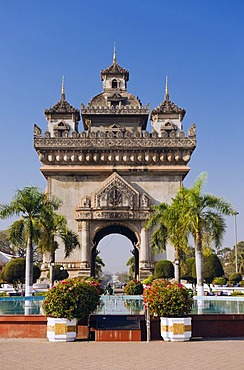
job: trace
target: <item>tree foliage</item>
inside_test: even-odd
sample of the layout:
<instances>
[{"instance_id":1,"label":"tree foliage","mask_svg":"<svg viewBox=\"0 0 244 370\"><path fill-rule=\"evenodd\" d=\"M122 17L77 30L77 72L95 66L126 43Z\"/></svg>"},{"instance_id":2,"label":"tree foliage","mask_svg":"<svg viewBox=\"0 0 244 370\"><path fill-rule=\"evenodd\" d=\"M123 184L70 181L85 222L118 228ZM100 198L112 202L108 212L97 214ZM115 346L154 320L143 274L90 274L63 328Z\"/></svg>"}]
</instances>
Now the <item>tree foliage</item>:
<instances>
[{"instance_id":1,"label":"tree foliage","mask_svg":"<svg viewBox=\"0 0 244 370\"><path fill-rule=\"evenodd\" d=\"M164 247L166 241L170 241L174 246L176 251L184 251L188 245L187 243L189 236L193 237L195 248L196 272L197 276L198 294L203 295L203 247L211 254L211 250L208 247L214 246L219 249L226 227L225 221L223 216L234 214L234 210L230 204L222 198L209 194L203 194L203 188L206 178L206 174L202 173L191 188L181 187L172 201L170 205L163 203L153 208L154 212L148 221L146 226L150 228L157 226L159 227L152 233L151 245L154 249L159 246Z\"/></svg>"},{"instance_id":2,"label":"tree foliage","mask_svg":"<svg viewBox=\"0 0 244 370\"><path fill-rule=\"evenodd\" d=\"M203 247L213 245L219 249L226 227L223 215L230 215L234 213L232 206L228 202L221 198L210 194L203 194L203 188L206 178L206 174L201 174L192 187L188 189L183 186L180 188L176 196L172 201L172 203L177 203L180 210L179 217L180 217L179 222L182 228L183 232L193 237L195 248L196 269L198 290L198 294L203 294Z\"/></svg>"},{"instance_id":3,"label":"tree foliage","mask_svg":"<svg viewBox=\"0 0 244 370\"><path fill-rule=\"evenodd\" d=\"M143 286L141 282L135 279L134 279L130 281L129 281L124 288L124 290L125 294L130 295L141 295L143 292Z\"/></svg>"},{"instance_id":4,"label":"tree foliage","mask_svg":"<svg viewBox=\"0 0 244 370\"><path fill-rule=\"evenodd\" d=\"M234 273L229 277L229 281L233 284L238 284L242 279L242 275L239 273Z\"/></svg>"},{"instance_id":5,"label":"tree foliage","mask_svg":"<svg viewBox=\"0 0 244 370\"><path fill-rule=\"evenodd\" d=\"M193 257L191 257L186 259L184 264L184 268L182 272L181 278L194 285L196 284L196 273L195 258Z\"/></svg>"},{"instance_id":6,"label":"tree foliage","mask_svg":"<svg viewBox=\"0 0 244 370\"><path fill-rule=\"evenodd\" d=\"M40 220L45 209L52 207L55 211L61 205L61 201L54 197L52 197L47 194L43 193L36 187L30 186L31 187L26 187L22 190L17 190L14 197L10 203L4 204L0 204L0 218L6 218L14 216L20 216L20 219L14 222L9 229L9 237L15 246L18 243L26 245L26 275L25 279L26 291L27 296L31 294L33 282L33 247L38 241L40 237Z\"/></svg>"},{"instance_id":7,"label":"tree foliage","mask_svg":"<svg viewBox=\"0 0 244 370\"><path fill-rule=\"evenodd\" d=\"M68 271L64 269L62 265L55 265L54 268L54 281L60 281L68 278L69 276L69 275ZM50 278L50 272L47 273L47 278Z\"/></svg>"},{"instance_id":8,"label":"tree foliage","mask_svg":"<svg viewBox=\"0 0 244 370\"><path fill-rule=\"evenodd\" d=\"M211 284L214 279L215 278L224 276L224 271L220 261L217 255L215 254L210 254L212 255L205 256L204 259L204 281L209 285Z\"/></svg>"},{"instance_id":9,"label":"tree foliage","mask_svg":"<svg viewBox=\"0 0 244 370\"><path fill-rule=\"evenodd\" d=\"M105 265L102 259L102 258L97 255L96 257L95 264L95 278L100 278L100 277L102 274L102 268L106 266Z\"/></svg>"},{"instance_id":10,"label":"tree foliage","mask_svg":"<svg viewBox=\"0 0 244 370\"><path fill-rule=\"evenodd\" d=\"M134 255L130 257L126 264L126 266L129 266L129 278L132 279L133 279L133 278L135 274L135 257Z\"/></svg>"},{"instance_id":11,"label":"tree foliage","mask_svg":"<svg viewBox=\"0 0 244 370\"><path fill-rule=\"evenodd\" d=\"M154 278L159 279L157 278L162 278L169 279L174 277L174 267L171 261L166 260L163 260L156 262L154 272Z\"/></svg>"},{"instance_id":12,"label":"tree foliage","mask_svg":"<svg viewBox=\"0 0 244 370\"><path fill-rule=\"evenodd\" d=\"M180 276L180 269L181 261L185 258L188 248L188 235L182 227L180 215L181 213L181 207L180 203L173 201L171 205L165 204L167 203L162 203L153 207L153 212L146 223L146 227L150 229L153 228L153 231L150 240L150 246L154 254L155 253L159 253L164 251L166 247L166 243L169 243L173 245L175 250L175 259L180 262L175 266L175 272L176 278L179 282Z\"/></svg>"},{"instance_id":13,"label":"tree foliage","mask_svg":"<svg viewBox=\"0 0 244 370\"><path fill-rule=\"evenodd\" d=\"M24 284L25 282L25 274L26 262L24 258L15 258L6 264L3 270L3 278L7 283L12 284L16 287L19 283ZM34 264L33 269L33 281L35 282L40 276L40 268Z\"/></svg>"}]
</instances>

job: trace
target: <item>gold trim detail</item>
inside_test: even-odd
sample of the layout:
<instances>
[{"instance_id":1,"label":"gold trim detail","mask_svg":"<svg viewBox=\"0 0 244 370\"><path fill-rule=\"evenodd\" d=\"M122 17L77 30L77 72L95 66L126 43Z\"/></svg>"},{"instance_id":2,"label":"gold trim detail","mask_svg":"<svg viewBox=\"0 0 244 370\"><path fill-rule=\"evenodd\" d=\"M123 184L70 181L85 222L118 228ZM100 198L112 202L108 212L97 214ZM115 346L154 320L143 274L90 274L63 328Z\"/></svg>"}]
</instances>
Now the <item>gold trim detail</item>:
<instances>
[{"instance_id":1,"label":"gold trim detail","mask_svg":"<svg viewBox=\"0 0 244 370\"><path fill-rule=\"evenodd\" d=\"M47 327L47 331L54 332L56 336L57 335L64 335L69 332L77 332L77 327L75 325L69 326L68 326L64 323L57 323L54 325L48 325Z\"/></svg>"},{"instance_id":2,"label":"gold trim detail","mask_svg":"<svg viewBox=\"0 0 244 370\"><path fill-rule=\"evenodd\" d=\"M176 335L183 334L188 331L191 331L191 325L185 325L182 323L177 323L179 324L174 324L171 326L166 325L161 325L161 331L167 332L171 332Z\"/></svg>"}]
</instances>

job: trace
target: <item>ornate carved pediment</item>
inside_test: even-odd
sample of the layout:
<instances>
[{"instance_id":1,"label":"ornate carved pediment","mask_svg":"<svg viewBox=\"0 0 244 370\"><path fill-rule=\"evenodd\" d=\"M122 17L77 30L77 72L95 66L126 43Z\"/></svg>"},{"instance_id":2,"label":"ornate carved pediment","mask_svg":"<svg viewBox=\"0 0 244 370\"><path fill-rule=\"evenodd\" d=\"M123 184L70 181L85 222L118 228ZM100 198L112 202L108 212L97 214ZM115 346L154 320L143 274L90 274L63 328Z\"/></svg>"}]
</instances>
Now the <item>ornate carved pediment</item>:
<instances>
[{"instance_id":1,"label":"ornate carved pediment","mask_svg":"<svg viewBox=\"0 0 244 370\"><path fill-rule=\"evenodd\" d=\"M95 194L94 200L95 208L105 209L122 208L127 208L132 209L139 206L139 193L129 184L120 176L115 172L104 182L99 190Z\"/></svg>"},{"instance_id":2,"label":"ornate carved pediment","mask_svg":"<svg viewBox=\"0 0 244 370\"><path fill-rule=\"evenodd\" d=\"M75 219L78 221L82 220L101 219L111 219L109 220L120 219L127 220L131 219L144 220L148 218L149 214L149 198L146 194L142 194L141 199L138 191L131 186L131 185L115 172L106 179L95 193L86 196L82 198L76 208Z\"/></svg>"}]
</instances>

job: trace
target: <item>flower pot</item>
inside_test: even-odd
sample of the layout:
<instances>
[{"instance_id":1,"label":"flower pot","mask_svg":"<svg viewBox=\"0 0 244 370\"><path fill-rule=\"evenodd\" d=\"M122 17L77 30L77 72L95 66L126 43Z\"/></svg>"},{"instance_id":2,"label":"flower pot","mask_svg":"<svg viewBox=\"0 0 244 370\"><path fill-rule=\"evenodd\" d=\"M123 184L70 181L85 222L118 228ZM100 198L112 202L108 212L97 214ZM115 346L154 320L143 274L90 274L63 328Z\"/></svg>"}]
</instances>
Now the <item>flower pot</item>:
<instances>
[{"instance_id":1,"label":"flower pot","mask_svg":"<svg viewBox=\"0 0 244 370\"><path fill-rule=\"evenodd\" d=\"M191 317L175 318L168 318L162 317L160 318L161 322L161 335L165 342L166 341L188 341L191 337Z\"/></svg>"},{"instance_id":2,"label":"flower pot","mask_svg":"<svg viewBox=\"0 0 244 370\"><path fill-rule=\"evenodd\" d=\"M77 333L77 319L67 320L69 319L63 318L56 318L48 317L47 320L47 337L49 341L60 342L70 342L75 340Z\"/></svg>"}]
</instances>

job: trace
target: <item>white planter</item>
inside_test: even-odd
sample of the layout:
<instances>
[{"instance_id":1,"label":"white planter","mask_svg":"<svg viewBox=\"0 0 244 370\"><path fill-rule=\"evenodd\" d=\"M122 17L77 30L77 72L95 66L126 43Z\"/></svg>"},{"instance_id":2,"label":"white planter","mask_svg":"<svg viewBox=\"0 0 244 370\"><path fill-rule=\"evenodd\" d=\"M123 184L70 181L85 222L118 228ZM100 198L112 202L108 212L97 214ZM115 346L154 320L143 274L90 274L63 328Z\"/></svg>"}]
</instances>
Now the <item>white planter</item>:
<instances>
[{"instance_id":1,"label":"white planter","mask_svg":"<svg viewBox=\"0 0 244 370\"><path fill-rule=\"evenodd\" d=\"M188 341L191 337L192 330L191 327L191 317L177 318L168 318L162 317L160 318L161 322L161 336L163 337L164 341Z\"/></svg>"},{"instance_id":2,"label":"white planter","mask_svg":"<svg viewBox=\"0 0 244 370\"><path fill-rule=\"evenodd\" d=\"M76 337L77 333L77 319L67 320L69 319L61 318L54 318L48 317L47 320L47 337L49 341L66 342L74 341Z\"/></svg>"}]
</instances>

